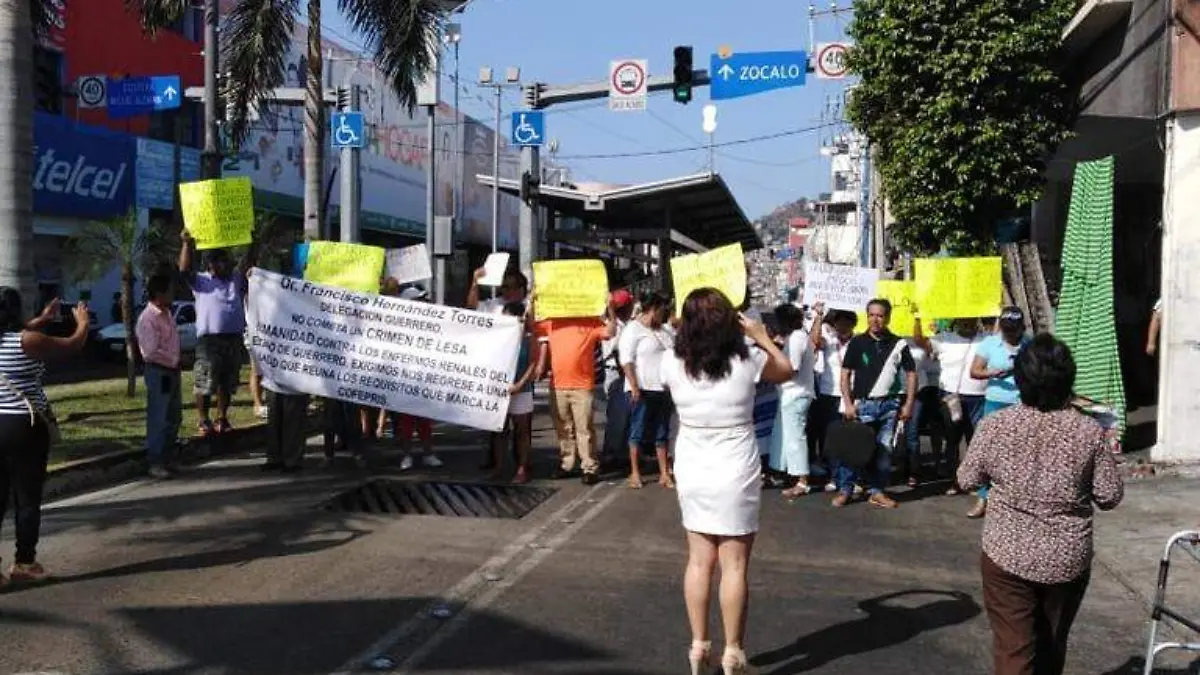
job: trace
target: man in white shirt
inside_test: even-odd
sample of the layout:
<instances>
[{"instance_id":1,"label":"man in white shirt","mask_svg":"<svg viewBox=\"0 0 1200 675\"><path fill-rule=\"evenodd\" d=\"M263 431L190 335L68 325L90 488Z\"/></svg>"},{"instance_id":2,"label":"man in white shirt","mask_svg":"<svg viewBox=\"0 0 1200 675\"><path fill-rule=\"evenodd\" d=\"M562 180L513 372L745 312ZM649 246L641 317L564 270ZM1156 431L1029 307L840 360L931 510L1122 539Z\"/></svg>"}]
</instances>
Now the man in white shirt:
<instances>
[{"instance_id":1,"label":"man in white shirt","mask_svg":"<svg viewBox=\"0 0 1200 675\"><path fill-rule=\"evenodd\" d=\"M479 281L486 275L486 268L481 267L475 271L471 285L468 291L465 307L486 313L495 314L503 313L504 306L513 302L525 302L529 286L527 277L517 269L510 269L506 271L498 288L499 293L496 298L481 301Z\"/></svg>"}]
</instances>

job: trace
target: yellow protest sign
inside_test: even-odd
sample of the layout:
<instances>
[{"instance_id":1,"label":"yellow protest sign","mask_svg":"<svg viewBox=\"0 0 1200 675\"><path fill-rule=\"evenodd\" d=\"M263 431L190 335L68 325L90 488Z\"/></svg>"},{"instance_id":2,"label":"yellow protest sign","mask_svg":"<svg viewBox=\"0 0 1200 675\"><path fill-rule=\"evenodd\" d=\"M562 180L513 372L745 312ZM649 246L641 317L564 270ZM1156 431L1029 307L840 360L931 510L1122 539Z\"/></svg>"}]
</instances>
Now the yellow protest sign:
<instances>
[{"instance_id":1,"label":"yellow protest sign","mask_svg":"<svg viewBox=\"0 0 1200 675\"><path fill-rule=\"evenodd\" d=\"M914 261L916 301L922 317L945 319L996 316L999 312L1003 294L1001 257L977 257L973 258L948 258L918 259Z\"/></svg>"},{"instance_id":2,"label":"yellow protest sign","mask_svg":"<svg viewBox=\"0 0 1200 675\"><path fill-rule=\"evenodd\" d=\"M609 288L606 268L601 260L560 260L533 263L535 298L535 316L537 320L559 318L599 317L606 312Z\"/></svg>"},{"instance_id":3,"label":"yellow protest sign","mask_svg":"<svg viewBox=\"0 0 1200 675\"><path fill-rule=\"evenodd\" d=\"M913 335L915 322L914 308L915 300L915 283L910 281L886 280L879 280L876 287L876 296L888 300L892 306L889 328L896 335L908 337Z\"/></svg>"},{"instance_id":4,"label":"yellow protest sign","mask_svg":"<svg viewBox=\"0 0 1200 675\"><path fill-rule=\"evenodd\" d=\"M348 243L321 241L314 241L309 244L308 257L303 279L316 283L364 293L379 293L386 254L385 248Z\"/></svg>"},{"instance_id":5,"label":"yellow protest sign","mask_svg":"<svg viewBox=\"0 0 1200 675\"><path fill-rule=\"evenodd\" d=\"M197 250L224 248L251 244L254 226L253 189L249 176L183 183L179 185L181 208L185 227L195 240Z\"/></svg>"},{"instance_id":6,"label":"yellow protest sign","mask_svg":"<svg viewBox=\"0 0 1200 675\"><path fill-rule=\"evenodd\" d=\"M689 294L696 289L710 287L721 291L735 307L739 307L745 300L747 284L745 261L740 242L708 251L702 254L694 254L672 258L671 263L671 271L677 310L681 311L683 303Z\"/></svg>"}]
</instances>

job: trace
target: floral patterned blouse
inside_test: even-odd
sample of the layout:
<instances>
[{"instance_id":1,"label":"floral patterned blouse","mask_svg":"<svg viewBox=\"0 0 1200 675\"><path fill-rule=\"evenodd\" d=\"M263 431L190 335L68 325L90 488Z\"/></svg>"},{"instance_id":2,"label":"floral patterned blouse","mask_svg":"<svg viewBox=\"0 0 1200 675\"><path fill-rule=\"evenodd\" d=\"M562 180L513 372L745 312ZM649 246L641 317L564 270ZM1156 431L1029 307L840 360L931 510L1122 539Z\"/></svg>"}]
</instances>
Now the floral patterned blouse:
<instances>
[{"instance_id":1,"label":"floral patterned blouse","mask_svg":"<svg viewBox=\"0 0 1200 675\"><path fill-rule=\"evenodd\" d=\"M1057 584L1072 581L1090 569L1093 552L1093 506L1107 511L1117 506L1123 498L1123 484L1112 451L1106 446L1103 429L1095 420L1073 409L1044 412L1019 404L991 415L983 419L957 472L958 484L966 490L988 482L992 483L982 541L983 552L1003 570L1034 583Z\"/></svg>"}]
</instances>

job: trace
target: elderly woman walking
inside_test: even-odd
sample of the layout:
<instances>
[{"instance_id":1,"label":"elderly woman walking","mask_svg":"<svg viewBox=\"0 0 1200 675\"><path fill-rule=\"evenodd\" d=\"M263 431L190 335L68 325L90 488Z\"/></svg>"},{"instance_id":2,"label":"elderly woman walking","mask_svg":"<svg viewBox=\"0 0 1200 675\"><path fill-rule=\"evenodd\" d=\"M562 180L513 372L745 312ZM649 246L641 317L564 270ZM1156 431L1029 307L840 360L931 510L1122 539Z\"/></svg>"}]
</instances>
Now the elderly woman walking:
<instances>
[{"instance_id":1,"label":"elderly woman walking","mask_svg":"<svg viewBox=\"0 0 1200 675\"><path fill-rule=\"evenodd\" d=\"M747 567L759 520L761 473L754 424L754 399L758 383L782 384L794 375L790 361L772 341L763 325L738 314L724 294L708 287L690 292L682 308L682 316L673 350L662 356L661 381L673 398L679 417L675 469L683 525L687 533L689 556L684 579L684 593L693 641L688 655L693 675L704 672L711 659L708 619L712 583L718 563L721 569L719 592L725 642L721 663L726 675L745 674L748 665L743 648L748 597Z\"/></svg>"},{"instance_id":2,"label":"elderly woman walking","mask_svg":"<svg viewBox=\"0 0 1200 675\"><path fill-rule=\"evenodd\" d=\"M1020 403L983 418L956 477L964 489L991 482L989 514L984 524L981 565L984 599L993 634L994 674L999 675L1060 675L1064 669L1069 632L1088 586L1093 550L1093 509L1109 510L1117 506L1123 497L1123 484L1100 424L1070 406L1077 367L1066 344L1042 333L1017 356L1012 368Z\"/></svg>"}]
</instances>

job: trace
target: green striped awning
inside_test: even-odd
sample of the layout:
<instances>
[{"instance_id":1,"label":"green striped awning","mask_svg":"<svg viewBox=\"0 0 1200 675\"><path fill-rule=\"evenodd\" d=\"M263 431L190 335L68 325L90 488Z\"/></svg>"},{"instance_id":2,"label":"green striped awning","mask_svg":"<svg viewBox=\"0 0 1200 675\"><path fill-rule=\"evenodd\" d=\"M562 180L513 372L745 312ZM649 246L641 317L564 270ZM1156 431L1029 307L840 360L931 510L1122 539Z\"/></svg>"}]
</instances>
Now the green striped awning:
<instances>
[{"instance_id":1,"label":"green striped awning","mask_svg":"<svg viewBox=\"0 0 1200 675\"><path fill-rule=\"evenodd\" d=\"M1056 319L1055 334L1071 348L1077 365L1076 394L1113 407L1120 429L1124 431L1126 405L1115 329L1113 258L1113 206L1114 158L1107 158L1079 164L1076 169L1063 250L1063 281Z\"/></svg>"}]
</instances>

